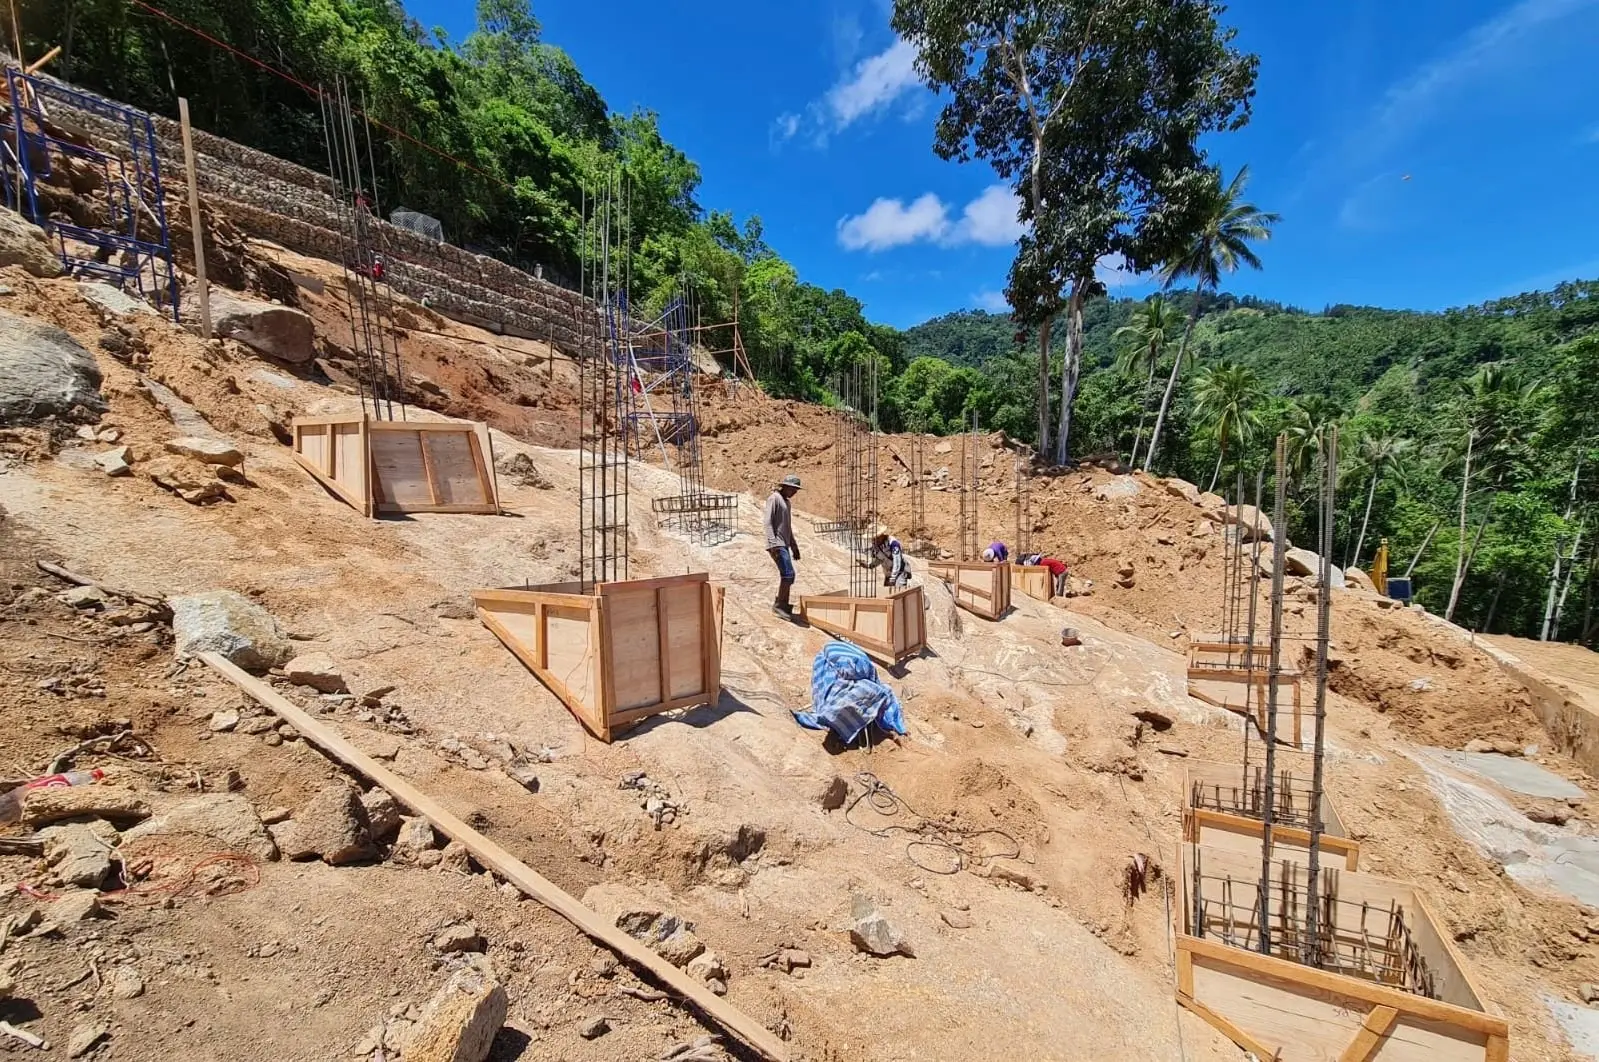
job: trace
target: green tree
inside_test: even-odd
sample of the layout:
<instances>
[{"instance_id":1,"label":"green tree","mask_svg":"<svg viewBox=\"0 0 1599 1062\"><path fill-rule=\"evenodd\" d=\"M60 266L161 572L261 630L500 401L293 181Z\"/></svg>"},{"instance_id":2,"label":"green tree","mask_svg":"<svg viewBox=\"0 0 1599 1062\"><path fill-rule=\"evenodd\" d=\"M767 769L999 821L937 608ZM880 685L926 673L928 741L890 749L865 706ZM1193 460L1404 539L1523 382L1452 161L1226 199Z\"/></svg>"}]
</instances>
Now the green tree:
<instances>
[{"instance_id":1,"label":"green tree","mask_svg":"<svg viewBox=\"0 0 1599 1062\"><path fill-rule=\"evenodd\" d=\"M1330 432L1341 424L1342 412L1336 402L1324 395L1311 394L1290 402L1285 428L1289 439L1288 453L1290 482L1296 491L1310 474L1315 464L1326 452Z\"/></svg>"},{"instance_id":2,"label":"green tree","mask_svg":"<svg viewBox=\"0 0 1599 1062\"><path fill-rule=\"evenodd\" d=\"M1403 476L1403 460L1414 444L1412 440L1389 434L1365 435L1360 441L1358 451L1359 460L1368 477L1368 490L1358 536L1346 567L1359 565L1363 547L1378 486L1386 475Z\"/></svg>"},{"instance_id":3,"label":"green tree","mask_svg":"<svg viewBox=\"0 0 1599 1062\"><path fill-rule=\"evenodd\" d=\"M1168 345L1183 327L1181 312L1160 294L1155 294L1143 303L1130 322L1115 330L1114 337L1118 344L1116 369L1126 377L1142 380L1139 423L1128 465L1136 466L1150 403L1153 397L1154 381Z\"/></svg>"},{"instance_id":4,"label":"green tree","mask_svg":"<svg viewBox=\"0 0 1599 1062\"><path fill-rule=\"evenodd\" d=\"M1150 471L1157 453L1164 424L1177 384L1178 376L1200 314L1205 287L1218 290L1222 273L1234 273L1241 264L1258 269L1261 264L1250 243L1269 240L1272 228L1281 218L1242 200L1248 177L1248 167L1242 167L1224 187L1220 170L1212 171L1202 210L1201 221L1184 247L1166 262L1161 275L1167 286L1187 277L1195 282L1194 300L1179 352L1164 392L1144 464L1145 471Z\"/></svg>"},{"instance_id":5,"label":"green tree","mask_svg":"<svg viewBox=\"0 0 1599 1062\"><path fill-rule=\"evenodd\" d=\"M1062 366L1059 419L1053 446L1058 464L1069 458L1071 409L1081 371L1083 304L1096 292L1095 270L1104 257L1118 253L1136 270L1155 264L1182 226L1203 160L1196 141L1205 132L1238 128L1247 120L1258 61L1232 48L1234 33L1218 23L1223 6L1210 0L1052 0L1042 3L1019 0L894 0L893 28L918 50L917 70L930 88L950 94L937 122L934 149L944 159L984 158L1017 189L1033 243L1022 245L1010 291L1012 306L1041 332L1041 373L1047 360L1048 332L1064 290L1069 344ZM1047 442L1047 422L1040 420L1040 451Z\"/></svg>"},{"instance_id":6,"label":"green tree","mask_svg":"<svg viewBox=\"0 0 1599 1062\"><path fill-rule=\"evenodd\" d=\"M1259 379L1249 368L1224 360L1201 374L1196 383L1194 412L1197 419L1214 433L1218 444L1218 456L1207 491L1215 490L1230 442L1235 438L1246 443L1260 426L1260 416L1255 408L1262 395Z\"/></svg>"}]
</instances>

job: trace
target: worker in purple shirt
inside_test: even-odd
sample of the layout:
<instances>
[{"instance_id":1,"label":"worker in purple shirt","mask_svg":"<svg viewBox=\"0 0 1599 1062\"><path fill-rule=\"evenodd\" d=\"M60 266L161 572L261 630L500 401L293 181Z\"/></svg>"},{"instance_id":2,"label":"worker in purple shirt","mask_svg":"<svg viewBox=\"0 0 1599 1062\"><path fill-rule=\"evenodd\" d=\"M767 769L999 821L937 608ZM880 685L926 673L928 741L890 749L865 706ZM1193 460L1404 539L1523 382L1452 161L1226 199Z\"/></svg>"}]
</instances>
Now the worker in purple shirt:
<instances>
[{"instance_id":1,"label":"worker in purple shirt","mask_svg":"<svg viewBox=\"0 0 1599 1062\"><path fill-rule=\"evenodd\" d=\"M1004 542L996 541L991 543L982 553L982 561L989 563L1005 563L1008 558L1008 550Z\"/></svg>"}]
</instances>

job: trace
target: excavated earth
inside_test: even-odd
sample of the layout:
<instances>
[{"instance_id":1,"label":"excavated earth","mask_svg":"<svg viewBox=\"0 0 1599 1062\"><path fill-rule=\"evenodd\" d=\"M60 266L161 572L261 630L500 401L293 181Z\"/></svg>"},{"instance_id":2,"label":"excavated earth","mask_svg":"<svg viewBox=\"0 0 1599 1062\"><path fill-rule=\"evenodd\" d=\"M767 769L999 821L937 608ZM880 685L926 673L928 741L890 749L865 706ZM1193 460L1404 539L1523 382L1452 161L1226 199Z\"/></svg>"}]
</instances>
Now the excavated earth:
<instances>
[{"instance_id":1,"label":"excavated earth","mask_svg":"<svg viewBox=\"0 0 1599 1062\"><path fill-rule=\"evenodd\" d=\"M1122 889L1134 858L1175 868L1185 761L1237 759L1244 741L1238 720L1185 695L1188 635L1221 627L1223 537L1212 503L1186 501L1160 480L1089 469L1040 475L1033 484L1033 546L1064 558L1093 589L1058 608L1025 598L998 624L956 610L941 584L928 584L930 649L888 677L906 709L907 738L846 750L795 724L824 635L778 621L767 608L774 576L758 532L759 503L779 474L802 474L801 513L828 519L834 425L828 412L714 384L705 397L707 479L741 495L734 538L709 547L655 526L649 499L676 492L677 473L642 462L631 471L631 575L708 571L726 588L723 696L715 706L656 718L609 745L596 741L471 614L470 589L571 579L578 572L575 372L565 355L405 307L396 328L413 414L483 418L493 427L505 515L364 520L305 475L281 440L291 416L353 409L349 326L336 267L257 244L250 253L322 286L296 295L317 326L317 361L298 368L271 362L232 341L205 342L153 315L119 316L86 300L76 284L3 270L0 309L57 324L96 354L109 411L95 425L132 449L133 474L111 479L91 459L109 446L53 425L0 431L0 728L0 776L30 778L84 739L131 730L132 738L76 756L163 814L182 802L243 800L266 818L308 823L345 772L204 667L176 660L170 626L116 603L72 605L38 559L145 596L236 590L270 611L298 652L326 654L353 696L325 695L276 675L276 687L575 896L605 882L627 886L688 921L725 967L728 998L810 1059L1238 1059L1240 1050L1174 1005L1167 877L1134 901ZM136 844L126 830L94 917L75 919L39 857L0 854L0 1020L90 1058L384 1059L463 957L453 928L471 922L510 1002L491 1059L652 1059L717 1028L614 965L585 936L453 850L422 861L381 844L343 862L275 860L199 826ZM1457 833L1416 757L1424 746L1537 745L1543 738L1522 690L1476 649L1436 635L1425 619L1354 590L1335 592L1328 782L1370 870L1423 885L1491 1003L1510 1017L1516 1059L1573 1059L1546 1000L1581 1004L1581 985L1599 981L1599 912L1553 891L1531 891ZM194 506L151 481L165 442L201 427L233 442L245 459L222 499ZM960 442L927 439L929 539L954 545ZM1014 486L1011 453L989 438L980 459L985 535L1012 538ZM801 592L844 586L850 558L799 519ZM884 436L879 461L885 519L907 538L909 438ZM914 954L872 958L850 942L851 909L861 896L877 905ZM1307 646L1314 590L1290 592L1289 634ZM1586 791L1593 779L1547 749L1536 760ZM957 844L916 844L908 826L935 821ZM1563 831L1594 833L1589 804L1573 800ZM101 347L112 332L146 352L129 362ZM636 785L639 771L672 816L651 816ZM786 948L806 952L808 967L763 961ZM1082 646L1060 647L1063 625L1079 629ZM1551 802L1515 797L1516 815Z\"/></svg>"}]
</instances>

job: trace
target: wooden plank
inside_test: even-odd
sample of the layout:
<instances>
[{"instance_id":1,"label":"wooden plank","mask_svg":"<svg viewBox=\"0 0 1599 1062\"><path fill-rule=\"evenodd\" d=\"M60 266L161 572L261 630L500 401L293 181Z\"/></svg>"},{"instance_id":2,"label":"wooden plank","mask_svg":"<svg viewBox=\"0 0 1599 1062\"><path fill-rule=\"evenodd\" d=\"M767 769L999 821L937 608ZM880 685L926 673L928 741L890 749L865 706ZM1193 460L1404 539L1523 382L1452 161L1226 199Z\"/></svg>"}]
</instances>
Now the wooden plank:
<instances>
[{"instance_id":1,"label":"wooden plank","mask_svg":"<svg viewBox=\"0 0 1599 1062\"><path fill-rule=\"evenodd\" d=\"M335 481L328 477L301 455L296 452L293 457L310 475L326 488L348 504L360 511L365 510L364 502L360 499L353 496Z\"/></svg>"},{"instance_id":2,"label":"wooden plank","mask_svg":"<svg viewBox=\"0 0 1599 1062\"><path fill-rule=\"evenodd\" d=\"M498 509L496 494L491 478L493 474L491 452L488 447L482 444L476 431L472 431L464 436L470 458L474 465L479 492L480 503Z\"/></svg>"},{"instance_id":3,"label":"wooden plank","mask_svg":"<svg viewBox=\"0 0 1599 1062\"><path fill-rule=\"evenodd\" d=\"M654 591L655 602L658 651L658 662L657 677L659 692L658 700L664 701L671 696L670 664L670 621L666 608L665 595L666 589L662 586Z\"/></svg>"},{"instance_id":4,"label":"wooden plank","mask_svg":"<svg viewBox=\"0 0 1599 1062\"><path fill-rule=\"evenodd\" d=\"M1280 1049L1269 1049L1230 1021L1194 998L1178 994L1178 1003L1189 1010L1233 1041L1234 1043L1253 1054L1261 1062L1273 1062L1280 1057Z\"/></svg>"},{"instance_id":5,"label":"wooden plank","mask_svg":"<svg viewBox=\"0 0 1599 1062\"><path fill-rule=\"evenodd\" d=\"M1176 957L1176 968L1177 986L1179 994L1192 998L1193 993L1194 979L1193 957L1192 952L1185 950L1178 950Z\"/></svg>"},{"instance_id":6,"label":"wooden plank","mask_svg":"<svg viewBox=\"0 0 1599 1062\"><path fill-rule=\"evenodd\" d=\"M1339 1057L1339 1062L1368 1062L1382 1041L1386 1037L1397 1021L1398 1011L1391 1006L1379 1005L1371 1010L1354 1038Z\"/></svg>"},{"instance_id":7,"label":"wooden plank","mask_svg":"<svg viewBox=\"0 0 1599 1062\"><path fill-rule=\"evenodd\" d=\"M409 810L427 819L436 829L463 845L476 859L588 935L687 1000L706 1015L770 1060L785 1062L788 1053L784 1044L761 1024L726 1001L590 909L448 811L416 787L355 748L347 740L261 682L212 652L200 654L204 662L295 728L309 742L384 789Z\"/></svg>"},{"instance_id":8,"label":"wooden plank","mask_svg":"<svg viewBox=\"0 0 1599 1062\"><path fill-rule=\"evenodd\" d=\"M1489 1036L1485 1047L1484 1062L1509 1062L1510 1057L1508 1036Z\"/></svg>"},{"instance_id":9,"label":"wooden plank","mask_svg":"<svg viewBox=\"0 0 1599 1062\"><path fill-rule=\"evenodd\" d=\"M517 605L542 603L559 607L588 609L592 597L572 592L563 592L532 588L533 589L475 590L470 593L475 603L494 605Z\"/></svg>"},{"instance_id":10,"label":"wooden plank","mask_svg":"<svg viewBox=\"0 0 1599 1062\"><path fill-rule=\"evenodd\" d=\"M535 648L536 660L534 667L538 670L548 670L547 611L547 604L541 600L534 603L535 629L537 633Z\"/></svg>"},{"instance_id":11,"label":"wooden plank","mask_svg":"<svg viewBox=\"0 0 1599 1062\"><path fill-rule=\"evenodd\" d=\"M708 703L716 701L717 690L713 683L710 656L718 651L710 609L713 587L708 583L690 584L673 587L658 588L663 662L661 700L671 700L688 696L702 696Z\"/></svg>"},{"instance_id":12,"label":"wooden plank","mask_svg":"<svg viewBox=\"0 0 1599 1062\"><path fill-rule=\"evenodd\" d=\"M443 500L448 496L447 492L441 491L436 469L429 447L430 438L419 433L417 436L418 448L422 461L424 478L429 496L429 505L452 504L454 500Z\"/></svg>"},{"instance_id":13,"label":"wooden plank","mask_svg":"<svg viewBox=\"0 0 1599 1062\"><path fill-rule=\"evenodd\" d=\"M709 573L700 572L650 579L611 582L598 584L595 588L595 593L599 596L609 596L615 594L654 589L658 587L697 582L709 582Z\"/></svg>"},{"instance_id":14,"label":"wooden plank","mask_svg":"<svg viewBox=\"0 0 1599 1062\"><path fill-rule=\"evenodd\" d=\"M185 163L197 287L202 338L210 339L213 334L206 263L204 249L204 232L192 139L188 100L181 96L178 101L182 143Z\"/></svg>"},{"instance_id":15,"label":"wooden plank","mask_svg":"<svg viewBox=\"0 0 1599 1062\"><path fill-rule=\"evenodd\" d=\"M1263 825L1260 820L1241 815L1235 815L1204 808L1185 809L1185 820L1191 820L1196 828L1190 839L1204 844L1203 837L1199 830L1207 826L1230 833L1241 834L1257 838L1263 836ZM1357 870L1359 843L1323 831L1320 840L1322 849L1343 858L1348 870ZM1308 850L1310 843L1310 831L1296 827L1273 824L1273 847L1280 843Z\"/></svg>"},{"instance_id":16,"label":"wooden plank","mask_svg":"<svg viewBox=\"0 0 1599 1062\"><path fill-rule=\"evenodd\" d=\"M611 649L613 632L608 597L596 596L590 622L591 643L597 650L595 674L596 678L593 710L602 728L601 739L609 743L613 736L611 720L617 709L613 653Z\"/></svg>"},{"instance_id":17,"label":"wooden plank","mask_svg":"<svg viewBox=\"0 0 1599 1062\"><path fill-rule=\"evenodd\" d=\"M497 472L491 434L486 424L480 423L474 424L474 431L480 440L479 452L482 457L480 472L486 472L485 485L487 492L486 500L495 515L500 515L502 511L498 500L497 485Z\"/></svg>"}]
</instances>

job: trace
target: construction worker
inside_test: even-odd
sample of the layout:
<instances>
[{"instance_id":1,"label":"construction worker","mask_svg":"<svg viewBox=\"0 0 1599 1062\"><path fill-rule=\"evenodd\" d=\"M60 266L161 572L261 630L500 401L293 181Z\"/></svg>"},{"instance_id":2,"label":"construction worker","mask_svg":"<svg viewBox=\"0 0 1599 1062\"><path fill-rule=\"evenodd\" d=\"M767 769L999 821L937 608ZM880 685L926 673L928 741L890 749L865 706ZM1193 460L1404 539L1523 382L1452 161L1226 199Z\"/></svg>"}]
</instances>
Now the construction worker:
<instances>
[{"instance_id":1,"label":"construction worker","mask_svg":"<svg viewBox=\"0 0 1599 1062\"><path fill-rule=\"evenodd\" d=\"M909 585L911 573L900 541L890 535L886 527L878 525L870 546L867 558L857 560L859 565L868 569L882 567L884 571L884 587L899 588Z\"/></svg>"},{"instance_id":2,"label":"construction worker","mask_svg":"<svg viewBox=\"0 0 1599 1062\"><path fill-rule=\"evenodd\" d=\"M796 474L789 474L784 476L767 499L763 516L767 550L777 567L780 579L776 597L772 607L774 612L786 619L793 620L793 609L789 600L790 590L795 579L794 563L800 559L800 552L792 530L791 499L801 488L801 480Z\"/></svg>"},{"instance_id":3,"label":"construction worker","mask_svg":"<svg viewBox=\"0 0 1599 1062\"><path fill-rule=\"evenodd\" d=\"M982 560L987 563L1004 563L1008 558L1008 549L1003 542L995 541L982 551Z\"/></svg>"}]
</instances>

